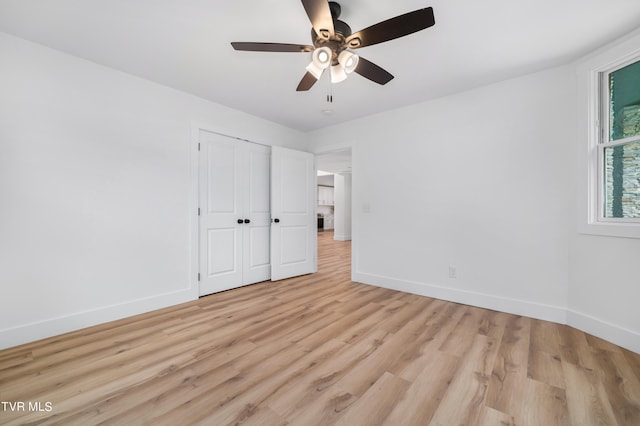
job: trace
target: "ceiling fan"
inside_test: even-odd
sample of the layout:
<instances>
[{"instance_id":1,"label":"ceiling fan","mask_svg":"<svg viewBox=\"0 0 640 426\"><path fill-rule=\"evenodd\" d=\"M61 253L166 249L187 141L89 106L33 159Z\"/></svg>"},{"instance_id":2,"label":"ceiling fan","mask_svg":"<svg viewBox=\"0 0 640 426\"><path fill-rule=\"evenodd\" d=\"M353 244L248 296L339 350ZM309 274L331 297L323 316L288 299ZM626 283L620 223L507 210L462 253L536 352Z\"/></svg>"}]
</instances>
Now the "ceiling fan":
<instances>
[{"instance_id":1,"label":"ceiling fan","mask_svg":"<svg viewBox=\"0 0 640 426\"><path fill-rule=\"evenodd\" d=\"M326 68L330 68L332 82L335 83L346 79L348 73L355 72L368 79L379 84L384 85L394 78L389 72L369 61L355 54L351 50L373 45L402 37L433 26L435 21L432 7L416 10L381 22L352 34L350 26L339 19L341 8L337 2L322 0L301 0L312 25L311 36L313 46L307 45L276 43L232 42L234 50L247 51L276 52L312 52L312 62L306 67L307 71L297 87L296 91L307 91L316 83Z\"/></svg>"}]
</instances>

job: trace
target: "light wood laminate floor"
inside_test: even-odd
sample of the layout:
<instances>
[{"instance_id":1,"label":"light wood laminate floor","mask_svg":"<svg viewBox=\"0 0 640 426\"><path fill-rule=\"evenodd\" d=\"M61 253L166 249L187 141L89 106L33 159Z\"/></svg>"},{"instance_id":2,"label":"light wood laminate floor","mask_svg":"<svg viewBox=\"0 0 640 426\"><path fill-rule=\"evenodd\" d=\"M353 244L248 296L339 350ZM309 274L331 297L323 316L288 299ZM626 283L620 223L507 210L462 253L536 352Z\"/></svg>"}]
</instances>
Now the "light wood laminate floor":
<instances>
[{"instance_id":1,"label":"light wood laminate floor","mask_svg":"<svg viewBox=\"0 0 640 426\"><path fill-rule=\"evenodd\" d=\"M48 424L183 425L187 424L300 425L332 424L349 425L640 425L640 355L566 326L355 283L350 281L350 242L333 242L331 232L319 233L319 273L273 283L263 283L208 296L196 301L0 351L0 401L41 403L39 412L11 412L8 406L0 407L0 424Z\"/></svg>"}]
</instances>

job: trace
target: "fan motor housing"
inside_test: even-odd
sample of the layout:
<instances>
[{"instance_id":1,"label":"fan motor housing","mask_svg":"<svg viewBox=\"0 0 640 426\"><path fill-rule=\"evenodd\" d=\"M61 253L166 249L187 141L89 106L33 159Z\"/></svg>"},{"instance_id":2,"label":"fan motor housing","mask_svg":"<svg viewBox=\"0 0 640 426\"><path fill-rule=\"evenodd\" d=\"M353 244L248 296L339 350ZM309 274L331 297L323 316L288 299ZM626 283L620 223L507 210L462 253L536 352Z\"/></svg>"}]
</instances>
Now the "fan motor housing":
<instances>
[{"instance_id":1,"label":"fan motor housing","mask_svg":"<svg viewBox=\"0 0 640 426\"><path fill-rule=\"evenodd\" d=\"M333 20L334 20L338 19L341 13L341 7L339 3L332 1L328 1L330 10Z\"/></svg>"},{"instance_id":2,"label":"fan motor housing","mask_svg":"<svg viewBox=\"0 0 640 426\"><path fill-rule=\"evenodd\" d=\"M320 37L312 27L311 33L311 37L315 48L327 47L331 50L332 54L332 65L338 65L338 57L341 52L347 49L347 45L345 42L345 36L344 36L336 31L334 36L327 39Z\"/></svg>"}]
</instances>

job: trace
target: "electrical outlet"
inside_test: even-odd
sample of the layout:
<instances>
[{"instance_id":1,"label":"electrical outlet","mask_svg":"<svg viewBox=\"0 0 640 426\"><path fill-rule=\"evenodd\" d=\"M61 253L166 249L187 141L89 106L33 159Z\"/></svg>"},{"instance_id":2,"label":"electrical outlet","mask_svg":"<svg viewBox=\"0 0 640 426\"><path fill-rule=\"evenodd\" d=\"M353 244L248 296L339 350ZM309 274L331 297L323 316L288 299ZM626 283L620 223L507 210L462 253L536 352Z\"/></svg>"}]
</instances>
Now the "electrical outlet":
<instances>
[{"instance_id":1,"label":"electrical outlet","mask_svg":"<svg viewBox=\"0 0 640 426\"><path fill-rule=\"evenodd\" d=\"M457 278L457 270L455 266L449 266L449 278Z\"/></svg>"}]
</instances>

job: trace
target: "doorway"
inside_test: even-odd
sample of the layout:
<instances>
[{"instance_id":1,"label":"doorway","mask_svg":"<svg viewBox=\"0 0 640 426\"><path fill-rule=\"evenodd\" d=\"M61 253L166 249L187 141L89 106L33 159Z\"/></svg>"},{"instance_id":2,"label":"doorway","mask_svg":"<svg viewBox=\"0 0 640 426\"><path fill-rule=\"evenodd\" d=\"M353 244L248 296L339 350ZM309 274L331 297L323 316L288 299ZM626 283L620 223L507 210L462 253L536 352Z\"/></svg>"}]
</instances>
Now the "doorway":
<instances>
[{"instance_id":1,"label":"doorway","mask_svg":"<svg viewBox=\"0 0 640 426\"><path fill-rule=\"evenodd\" d=\"M320 244L321 239L325 241L330 238L336 241L351 241L352 217L351 210L352 206L351 195L352 173L352 152L350 147L327 152L316 154L316 167L318 171L317 183L318 193L318 206L317 204L319 253L326 245Z\"/></svg>"}]
</instances>

